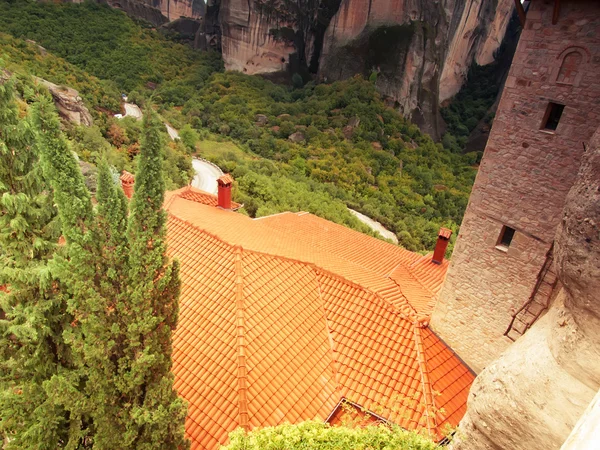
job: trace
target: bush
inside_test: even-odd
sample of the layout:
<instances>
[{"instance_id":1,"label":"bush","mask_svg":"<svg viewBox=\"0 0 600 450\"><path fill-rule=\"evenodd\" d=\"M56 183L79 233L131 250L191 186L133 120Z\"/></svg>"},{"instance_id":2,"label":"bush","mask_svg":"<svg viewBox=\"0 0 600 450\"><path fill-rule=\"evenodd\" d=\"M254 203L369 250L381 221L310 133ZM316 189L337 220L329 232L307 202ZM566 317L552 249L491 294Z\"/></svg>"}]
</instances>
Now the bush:
<instances>
[{"instance_id":1,"label":"bush","mask_svg":"<svg viewBox=\"0 0 600 450\"><path fill-rule=\"evenodd\" d=\"M403 430L398 427L388 427L383 425L360 428L352 428L341 426L332 427L328 424L316 421L307 421L296 425L285 424L274 427L268 427L254 430L248 433L239 428L230 434L230 444L221 448L224 450L385 450L433 450L438 448L435 443L416 433Z\"/></svg>"}]
</instances>

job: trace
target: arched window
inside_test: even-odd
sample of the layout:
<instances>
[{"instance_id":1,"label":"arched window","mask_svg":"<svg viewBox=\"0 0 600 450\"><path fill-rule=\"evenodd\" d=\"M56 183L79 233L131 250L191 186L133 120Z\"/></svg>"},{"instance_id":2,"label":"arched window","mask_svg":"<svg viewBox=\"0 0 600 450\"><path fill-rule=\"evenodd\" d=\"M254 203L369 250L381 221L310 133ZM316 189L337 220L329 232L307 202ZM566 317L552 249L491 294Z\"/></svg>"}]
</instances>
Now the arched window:
<instances>
[{"instance_id":1,"label":"arched window","mask_svg":"<svg viewBox=\"0 0 600 450\"><path fill-rule=\"evenodd\" d=\"M578 51L573 51L565 55L556 80L558 83L569 84L575 84L577 77L579 73L581 64L583 57Z\"/></svg>"},{"instance_id":2,"label":"arched window","mask_svg":"<svg viewBox=\"0 0 600 450\"><path fill-rule=\"evenodd\" d=\"M552 81L560 84L578 86L585 72L585 65L590 61L590 55L588 50L582 47L571 46L564 49L557 57L557 64L555 65L553 70ZM558 66L558 62L560 62L560 66Z\"/></svg>"}]
</instances>

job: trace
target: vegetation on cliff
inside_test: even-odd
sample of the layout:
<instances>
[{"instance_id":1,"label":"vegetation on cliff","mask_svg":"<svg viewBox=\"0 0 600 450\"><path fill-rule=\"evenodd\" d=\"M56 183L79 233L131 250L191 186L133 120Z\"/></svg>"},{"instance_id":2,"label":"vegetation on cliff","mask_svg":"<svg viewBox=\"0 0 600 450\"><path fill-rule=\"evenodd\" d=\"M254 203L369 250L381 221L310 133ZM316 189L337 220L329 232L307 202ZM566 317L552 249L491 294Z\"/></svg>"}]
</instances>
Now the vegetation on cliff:
<instances>
[{"instance_id":1,"label":"vegetation on cliff","mask_svg":"<svg viewBox=\"0 0 600 450\"><path fill-rule=\"evenodd\" d=\"M290 90L259 78L236 73L214 74L204 88L184 105L178 120L189 121L192 126L236 141L250 153L272 161L264 165L260 173L268 175L281 174L304 183L320 184L329 195L377 220L398 235L402 244L412 250L429 250L433 248L439 227L444 226L457 229L466 205L475 170L471 167L473 156L454 153L435 143L392 109L385 106L372 84L360 78L316 86L310 83L301 89ZM237 180L242 198L244 194L256 199L256 191L250 191L244 179L249 173L248 166L223 154L216 162L232 172ZM251 215L261 215L260 211L247 209ZM267 207L268 212L276 212L277 207ZM339 222L340 218L326 217Z\"/></svg>"}]
</instances>

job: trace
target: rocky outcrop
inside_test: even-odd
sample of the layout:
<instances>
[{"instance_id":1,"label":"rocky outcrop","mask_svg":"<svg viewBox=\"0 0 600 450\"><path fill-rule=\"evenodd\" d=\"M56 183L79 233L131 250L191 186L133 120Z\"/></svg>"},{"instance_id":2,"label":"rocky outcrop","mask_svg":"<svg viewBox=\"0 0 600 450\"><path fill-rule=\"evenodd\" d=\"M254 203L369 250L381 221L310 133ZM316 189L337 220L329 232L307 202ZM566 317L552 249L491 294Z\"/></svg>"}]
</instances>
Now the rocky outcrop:
<instances>
[{"instance_id":1,"label":"rocky outcrop","mask_svg":"<svg viewBox=\"0 0 600 450\"><path fill-rule=\"evenodd\" d=\"M128 15L146 20L156 26L181 18L201 19L204 16L205 6L204 0L97 0L102 3L106 3L112 7L120 9L127 13Z\"/></svg>"},{"instance_id":2,"label":"rocky outcrop","mask_svg":"<svg viewBox=\"0 0 600 450\"><path fill-rule=\"evenodd\" d=\"M105 3L114 8L120 9L130 16L144 20L156 26L162 25L168 22L168 18L162 14L161 10L142 0L99 0L99 3Z\"/></svg>"},{"instance_id":3,"label":"rocky outcrop","mask_svg":"<svg viewBox=\"0 0 600 450\"><path fill-rule=\"evenodd\" d=\"M60 86L40 78L35 78L38 83L46 87L52 96L56 107L61 117L75 124L89 126L93 125L93 119L90 113L79 94L77 90L64 86Z\"/></svg>"},{"instance_id":4,"label":"rocky outcrop","mask_svg":"<svg viewBox=\"0 0 600 450\"><path fill-rule=\"evenodd\" d=\"M276 40L270 31L284 25L263 15L256 8L253 0L222 0L220 8L221 38L221 47L226 69L239 71L249 74L254 74L274 72L286 70L290 54L295 52L295 48L290 41L282 40Z\"/></svg>"},{"instance_id":5,"label":"rocky outcrop","mask_svg":"<svg viewBox=\"0 0 600 450\"><path fill-rule=\"evenodd\" d=\"M395 101L398 108L405 116L409 117L425 131L437 138L441 135L443 124L438 112L440 103L458 92L464 82L469 68L474 60L480 64L487 64L493 61L493 53L499 46L504 36L514 3L512 0L448 0L440 3L423 1L393 0L342 0L339 10L328 27L323 46L319 75L324 80L338 80L359 73L369 76L373 72L377 72L377 88L385 95Z\"/></svg>"},{"instance_id":6,"label":"rocky outcrop","mask_svg":"<svg viewBox=\"0 0 600 450\"><path fill-rule=\"evenodd\" d=\"M450 33L451 39L440 78L439 87L439 101L443 102L458 93L465 80L470 67L473 62L483 66L494 62L494 53L500 47L512 14L514 2L499 0L473 0L465 3L457 2L454 9L462 10L461 14L453 13Z\"/></svg>"},{"instance_id":7,"label":"rocky outcrop","mask_svg":"<svg viewBox=\"0 0 600 450\"><path fill-rule=\"evenodd\" d=\"M546 315L533 325L531 329L505 352L498 360L485 368L475 380L469 396L467 413L461 423L452 450L472 450L529 449L538 448L557 449L563 443L600 386L600 129L590 143L577 178L566 200L562 220L556 236L555 253L556 269L563 287Z\"/></svg>"},{"instance_id":8,"label":"rocky outcrop","mask_svg":"<svg viewBox=\"0 0 600 450\"><path fill-rule=\"evenodd\" d=\"M513 0L447 0L440 2L420 0L320 0L315 17L307 17L312 24L308 31L299 30L288 11L273 11L258 7L256 0L221 0L222 50L226 68L252 74L286 70L294 60L303 62L323 80L331 81L348 78L359 73L369 77L373 71L378 73L376 86L383 94L393 100L400 111L435 137L440 137L443 124L438 112L440 102L457 93L464 81L471 63L488 64L502 41L514 4ZM299 36L303 36L302 42L298 42Z\"/></svg>"}]
</instances>

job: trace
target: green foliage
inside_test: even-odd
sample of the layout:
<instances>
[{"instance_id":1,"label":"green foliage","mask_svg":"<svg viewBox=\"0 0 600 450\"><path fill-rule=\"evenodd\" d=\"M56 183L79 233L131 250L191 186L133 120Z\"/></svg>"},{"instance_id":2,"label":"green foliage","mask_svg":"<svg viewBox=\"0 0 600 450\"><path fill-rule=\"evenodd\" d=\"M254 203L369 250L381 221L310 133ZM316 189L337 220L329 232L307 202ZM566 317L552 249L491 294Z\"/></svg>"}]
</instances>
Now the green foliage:
<instances>
[{"instance_id":1,"label":"green foliage","mask_svg":"<svg viewBox=\"0 0 600 450\"><path fill-rule=\"evenodd\" d=\"M5 68L20 75L18 83L34 84L22 76L26 74L36 76L60 85L65 85L76 89L89 106L93 108L99 107L113 111L118 111L120 98L119 91L114 82L99 79L90 75L83 70L59 57L40 49L35 43L25 41L0 32L0 58L4 63ZM7 18L0 17L0 23ZM0 11L5 7L1 2Z\"/></svg>"},{"instance_id":2,"label":"green foliage","mask_svg":"<svg viewBox=\"0 0 600 450\"><path fill-rule=\"evenodd\" d=\"M67 420L63 409L51 403L41 384L68 363L69 357L61 334L62 326L69 318L64 309L64 304L54 290L54 281L48 270L48 261L55 249L60 234L52 196L39 164L36 134L25 103L16 104L13 81L3 82L0 68L0 287L7 287L6 291L0 290L0 418L0 436L7 450L27 448L53 449L59 446ZM10 436L10 441L4 441L5 436Z\"/></svg>"},{"instance_id":3,"label":"green foliage","mask_svg":"<svg viewBox=\"0 0 600 450\"><path fill-rule=\"evenodd\" d=\"M183 432L186 407L173 389L173 376L171 372L171 333L177 322L179 288L178 264L167 260L165 252L165 214L162 208L164 193L161 126L152 110L147 109L142 131L142 143L135 192L129 214L125 198L117 186L106 162L100 164L97 195L98 207L95 211L74 157L60 131L59 121L50 100L44 99L39 102L37 117L44 174L50 179L67 243L64 256L55 258L52 270L60 281L60 292L67 297L67 311L73 319L64 329L63 336L72 356L72 367L56 374L42 384L52 403L68 412L70 426L65 429L64 446L68 448L129 449L179 449L188 447Z\"/></svg>"},{"instance_id":4,"label":"green foliage","mask_svg":"<svg viewBox=\"0 0 600 450\"><path fill-rule=\"evenodd\" d=\"M248 152L272 161L268 175L284 187L286 183L279 178L287 178L315 190L325 192L327 197L365 213L399 235L404 246L414 251L430 251L434 247L438 228L442 226L457 230L466 206L475 171L469 164L470 159L435 143L392 109L385 107L372 83L358 78L326 85L307 84L304 88L291 91L259 78L236 73L214 74L209 83L187 102L182 111L183 115L195 114L191 124L198 129L207 129L216 134L225 134L242 145ZM276 212L291 204L287 200L279 201L285 189L270 199L252 197L240 179L240 200L247 203L249 214L260 214L264 211ZM333 204L326 218L341 223L353 223ZM301 210L315 209L308 197L300 194L292 206ZM305 143L289 142L288 136L299 130L305 135ZM268 126L261 126L254 121L257 113L268 116ZM225 168L233 167L223 155L214 160ZM265 169L257 168L253 162L245 171L258 172ZM239 170L233 174L237 179L246 175ZM298 183L294 189L305 192Z\"/></svg>"},{"instance_id":5,"label":"green foliage","mask_svg":"<svg viewBox=\"0 0 600 450\"><path fill-rule=\"evenodd\" d=\"M64 58L70 63L101 79L114 81L121 90L145 90L148 82L163 84L157 92L165 102L180 104L185 96L202 85L203 81L215 70L221 70L221 63L218 55L197 52L186 46L170 42L155 31L142 28L120 11L94 2L87 2L83 4L32 2L24 0L16 0L11 2L0 2L0 29L17 37L34 40L51 52Z\"/></svg>"},{"instance_id":6,"label":"green foliage","mask_svg":"<svg viewBox=\"0 0 600 450\"><path fill-rule=\"evenodd\" d=\"M433 450L438 448L433 442L418 434L402 430L398 427L388 427L383 425L360 428L351 428L343 426L336 427L317 421L307 421L295 425L285 424L274 427L268 427L257 429L247 433L241 427L230 433L230 444L221 448L225 450L347 450Z\"/></svg>"},{"instance_id":7,"label":"green foliage","mask_svg":"<svg viewBox=\"0 0 600 450\"><path fill-rule=\"evenodd\" d=\"M303 87L304 83L304 82L301 75L297 73L294 73L292 77L292 84L294 88L299 89Z\"/></svg>"},{"instance_id":8,"label":"green foliage","mask_svg":"<svg viewBox=\"0 0 600 450\"><path fill-rule=\"evenodd\" d=\"M488 113L499 93L500 85L498 78L499 67L497 63L493 63L486 66L472 65L469 72L467 80L464 86L447 107L441 109L441 114L448 126L447 131L443 137L443 142L446 147L456 152L463 151L470 134L484 117L489 125L494 117Z\"/></svg>"},{"instance_id":9,"label":"green foliage","mask_svg":"<svg viewBox=\"0 0 600 450\"><path fill-rule=\"evenodd\" d=\"M118 83L121 88L133 87L132 97L142 104L152 97L161 115L181 131L181 142L168 145L165 151L164 174L167 190L187 184L190 179L191 169L188 156L208 134L219 135L239 144L248 155L242 162L228 161L220 154L218 163L238 167L236 177L253 171L257 178L275 177L265 183L269 190L276 190L274 182L286 187L280 195L252 198L250 183L239 183L238 194L251 215L279 211L284 208L318 211L329 219L362 229L341 205L348 206L370 216L397 234L405 247L417 251L432 251L439 226L458 229L475 174L471 156L460 156L461 141L449 133L440 146L383 103L373 83L357 78L329 85L309 83L292 89L276 85L261 78L237 73L222 74L222 63L212 55L193 51L167 41L155 32L143 29L119 12L95 4L72 5L37 4L17 0L13 9L0 19L10 31L24 37L32 37L84 69ZM97 122L100 132L112 145L104 157L115 167L135 171L139 145L139 125L132 121L101 117ZM377 28L368 42L374 48L372 68L390 47L384 44L392 38L394 45L403 46L422 23L414 23L406 26ZM96 131L83 132L69 131L74 150L85 160L97 163L103 146ZM268 16L279 17L285 15L302 30L315 18L311 4L299 14L268 2L257 2ZM298 131L305 137L295 144L287 138ZM266 114L269 124L256 123L256 114ZM63 33L58 32L66 21L76 24ZM299 191L296 199L282 197L293 190ZM158 82L154 92L146 86L147 81ZM318 200L309 198L309 190L316 190ZM272 161L270 165L256 162L257 157ZM127 83L118 77L127 73ZM91 26L80 26L80 22L89 22ZM294 0L285 3L295 5Z\"/></svg>"}]
</instances>

